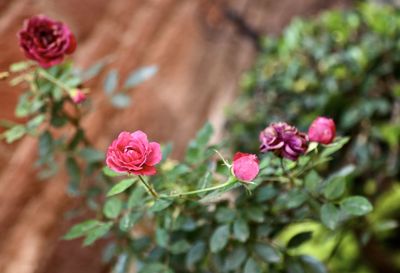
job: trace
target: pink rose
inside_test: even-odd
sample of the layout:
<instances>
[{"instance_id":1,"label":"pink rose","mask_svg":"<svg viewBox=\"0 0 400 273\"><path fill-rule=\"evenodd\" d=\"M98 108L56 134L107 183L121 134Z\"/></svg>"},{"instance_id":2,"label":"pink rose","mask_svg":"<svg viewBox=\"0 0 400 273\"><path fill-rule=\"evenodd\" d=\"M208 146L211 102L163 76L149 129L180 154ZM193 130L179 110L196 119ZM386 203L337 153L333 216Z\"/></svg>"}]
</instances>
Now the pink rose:
<instances>
[{"instance_id":1,"label":"pink rose","mask_svg":"<svg viewBox=\"0 0 400 273\"><path fill-rule=\"evenodd\" d=\"M79 104L85 101L86 100L86 96L81 90L77 89L74 89L70 91L70 94L69 94L72 100L75 104Z\"/></svg>"},{"instance_id":2,"label":"pink rose","mask_svg":"<svg viewBox=\"0 0 400 273\"><path fill-rule=\"evenodd\" d=\"M241 180L239 181L249 182L255 179L259 172L259 161L256 155L252 154L238 152L234 155L233 162L233 173L237 179Z\"/></svg>"},{"instance_id":3,"label":"pink rose","mask_svg":"<svg viewBox=\"0 0 400 273\"><path fill-rule=\"evenodd\" d=\"M141 131L136 131L132 133L126 132L121 132L116 140L114 140L107 150L106 163L109 168L117 172L139 175L152 175L156 174L156 168L153 166L160 162L162 158L160 144L155 142L148 142L147 135Z\"/></svg>"},{"instance_id":4,"label":"pink rose","mask_svg":"<svg viewBox=\"0 0 400 273\"><path fill-rule=\"evenodd\" d=\"M56 65L62 62L65 54L69 54L73 53L76 47L76 41L74 36L66 24L56 21L55 21L45 16L39 15L24 21L23 28L18 32L19 43L27 58L37 61L41 67L46 68Z\"/></svg>"},{"instance_id":5,"label":"pink rose","mask_svg":"<svg viewBox=\"0 0 400 273\"><path fill-rule=\"evenodd\" d=\"M329 144L334 140L336 133L336 129L335 124L333 120L325 117L319 117L314 120L309 128L308 134L310 141L319 142L317 143L325 144Z\"/></svg>"}]
</instances>

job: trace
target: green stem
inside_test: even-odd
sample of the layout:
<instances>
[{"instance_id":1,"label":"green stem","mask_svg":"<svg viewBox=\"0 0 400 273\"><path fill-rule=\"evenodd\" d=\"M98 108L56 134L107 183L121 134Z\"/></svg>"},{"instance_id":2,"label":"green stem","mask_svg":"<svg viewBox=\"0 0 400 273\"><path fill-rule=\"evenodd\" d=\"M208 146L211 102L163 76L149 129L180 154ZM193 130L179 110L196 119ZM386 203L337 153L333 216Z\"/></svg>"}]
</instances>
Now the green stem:
<instances>
[{"instance_id":1,"label":"green stem","mask_svg":"<svg viewBox=\"0 0 400 273\"><path fill-rule=\"evenodd\" d=\"M291 188L292 187L294 186L294 181L290 174L286 169L284 165L283 158L281 158L280 161L282 170L285 175L289 180Z\"/></svg>"},{"instance_id":2,"label":"green stem","mask_svg":"<svg viewBox=\"0 0 400 273\"><path fill-rule=\"evenodd\" d=\"M220 185L218 185L211 187L198 190L191 191L174 194L167 195L165 196L161 196L164 198L168 198L179 197L187 195L193 195L195 194L207 192L223 188L231 185L236 183L237 181L236 179L231 177L228 181Z\"/></svg>"},{"instance_id":3,"label":"green stem","mask_svg":"<svg viewBox=\"0 0 400 273\"><path fill-rule=\"evenodd\" d=\"M40 76L41 76L49 81L63 89L68 92L71 88L66 85L50 74L45 70L41 69L38 70Z\"/></svg>"},{"instance_id":4,"label":"green stem","mask_svg":"<svg viewBox=\"0 0 400 273\"><path fill-rule=\"evenodd\" d=\"M154 198L158 198L159 197L157 193L144 179L140 174L139 176L138 176L141 181L146 188L149 192Z\"/></svg>"}]
</instances>

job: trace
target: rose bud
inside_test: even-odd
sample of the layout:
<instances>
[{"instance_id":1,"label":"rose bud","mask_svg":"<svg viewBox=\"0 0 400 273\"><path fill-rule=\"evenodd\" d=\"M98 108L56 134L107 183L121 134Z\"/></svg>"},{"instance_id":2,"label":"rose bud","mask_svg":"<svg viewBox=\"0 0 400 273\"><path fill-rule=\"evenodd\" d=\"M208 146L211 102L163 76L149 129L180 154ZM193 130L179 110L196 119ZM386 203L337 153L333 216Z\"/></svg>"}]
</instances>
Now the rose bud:
<instances>
[{"instance_id":1,"label":"rose bud","mask_svg":"<svg viewBox=\"0 0 400 273\"><path fill-rule=\"evenodd\" d=\"M80 89L72 89L69 94L72 100L75 104L79 104L85 101L87 97L86 96Z\"/></svg>"},{"instance_id":2,"label":"rose bud","mask_svg":"<svg viewBox=\"0 0 400 273\"><path fill-rule=\"evenodd\" d=\"M26 20L24 22L23 28L19 31L18 35L20 47L24 52L26 57L39 63L40 67L47 68L56 65L62 62L64 58L64 55L73 53L76 47L76 41L74 36L66 24L56 21L55 21L45 16L39 15Z\"/></svg>"},{"instance_id":3,"label":"rose bud","mask_svg":"<svg viewBox=\"0 0 400 273\"><path fill-rule=\"evenodd\" d=\"M109 168L120 173L126 173L138 175L152 175L156 174L156 169L154 166L160 162L162 158L160 144L156 142L149 142L146 134L141 131L136 131L132 133L126 132L121 132L116 140L115 139L108 148L106 158L106 163Z\"/></svg>"},{"instance_id":4,"label":"rose bud","mask_svg":"<svg viewBox=\"0 0 400 273\"><path fill-rule=\"evenodd\" d=\"M277 123L273 123L261 132L259 137L261 144L260 151L265 153L270 151L274 152L277 156L289 159L294 161L298 159L298 157L306 152L308 147L308 138L306 134L300 132L294 127L287 124L288 123L281 122Z\"/></svg>"},{"instance_id":5,"label":"rose bud","mask_svg":"<svg viewBox=\"0 0 400 273\"><path fill-rule=\"evenodd\" d=\"M252 154L237 152L234 156L233 160L232 169L234 176L239 180L245 182L250 182L256 178L259 172L259 161L256 155Z\"/></svg>"},{"instance_id":6,"label":"rose bud","mask_svg":"<svg viewBox=\"0 0 400 273\"><path fill-rule=\"evenodd\" d=\"M319 117L314 120L309 128L308 135L310 141L317 142L323 144L330 144L334 140L336 133L336 128L335 124L333 120L325 117Z\"/></svg>"}]
</instances>

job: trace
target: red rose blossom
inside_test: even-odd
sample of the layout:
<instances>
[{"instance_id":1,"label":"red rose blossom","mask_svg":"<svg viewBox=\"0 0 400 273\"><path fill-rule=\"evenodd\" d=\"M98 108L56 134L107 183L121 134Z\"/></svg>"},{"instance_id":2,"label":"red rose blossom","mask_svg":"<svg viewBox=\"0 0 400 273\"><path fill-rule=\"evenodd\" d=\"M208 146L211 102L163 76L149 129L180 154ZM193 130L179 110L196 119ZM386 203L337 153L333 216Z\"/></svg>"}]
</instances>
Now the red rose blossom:
<instances>
[{"instance_id":1,"label":"red rose blossom","mask_svg":"<svg viewBox=\"0 0 400 273\"><path fill-rule=\"evenodd\" d=\"M19 43L27 58L38 62L41 67L46 68L56 65L62 62L65 54L69 54L73 53L76 47L76 41L74 36L66 24L56 21L42 15L38 15L24 21L23 28L18 32Z\"/></svg>"},{"instance_id":2,"label":"red rose blossom","mask_svg":"<svg viewBox=\"0 0 400 273\"><path fill-rule=\"evenodd\" d=\"M249 182L255 179L257 176L259 172L259 161L256 155L252 154L238 152L234 155L233 162L233 173L235 177L244 182Z\"/></svg>"},{"instance_id":3,"label":"red rose blossom","mask_svg":"<svg viewBox=\"0 0 400 273\"><path fill-rule=\"evenodd\" d=\"M162 158L160 144L156 142L148 142L147 135L141 131L136 131L132 133L126 132L121 132L116 140L114 140L107 150L106 163L109 168L117 172L139 175L152 175L156 174L156 168L153 166L160 162Z\"/></svg>"},{"instance_id":4,"label":"red rose blossom","mask_svg":"<svg viewBox=\"0 0 400 273\"><path fill-rule=\"evenodd\" d=\"M310 141L319 142L317 143L326 144L330 144L334 140L336 133L336 128L335 124L333 120L325 117L319 117L314 120L309 128L308 134Z\"/></svg>"}]
</instances>

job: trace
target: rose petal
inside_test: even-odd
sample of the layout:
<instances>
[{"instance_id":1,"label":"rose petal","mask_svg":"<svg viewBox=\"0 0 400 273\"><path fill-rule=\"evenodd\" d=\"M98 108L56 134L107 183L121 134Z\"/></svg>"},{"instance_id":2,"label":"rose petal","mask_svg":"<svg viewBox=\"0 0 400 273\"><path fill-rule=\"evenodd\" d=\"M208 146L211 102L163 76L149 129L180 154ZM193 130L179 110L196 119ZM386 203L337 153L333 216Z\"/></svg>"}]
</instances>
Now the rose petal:
<instances>
[{"instance_id":1,"label":"rose petal","mask_svg":"<svg viewBox=\"0 0 400 273\"><path fill-rule=\"evenodd\" d=\"M153 166L144 166L144 168L140 170L136 171L132 171L131 173L137 175L144 175L151 176L156 174L156 168Z\"/></svg>"},{"instance_id":2,"label":"rose petal","mask_svg":"<svg viewBox=\"0 0 400 273\"><path fill-rule=\"evenodd\" d=\"M147 157L146 165L151 166L158 164L161 160L162 158L162 154L160 144L156 142L153 142L149 143L149 153Z\"/></svg>"}]
</instances>

